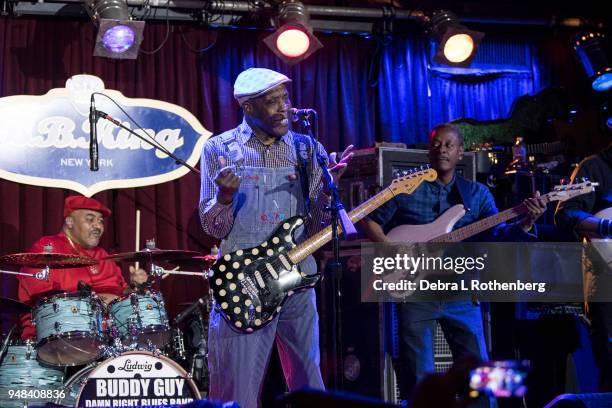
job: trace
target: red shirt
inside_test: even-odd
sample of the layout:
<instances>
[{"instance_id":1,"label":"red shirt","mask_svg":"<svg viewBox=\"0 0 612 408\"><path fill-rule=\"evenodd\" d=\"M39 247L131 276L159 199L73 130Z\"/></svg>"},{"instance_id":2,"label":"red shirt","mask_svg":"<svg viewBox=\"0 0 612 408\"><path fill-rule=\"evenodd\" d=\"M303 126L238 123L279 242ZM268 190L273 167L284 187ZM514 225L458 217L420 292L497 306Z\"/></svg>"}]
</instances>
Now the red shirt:
<instances>
[{"instance_id":1,"label":"red shirt","mask_svg":"<svg viewBox=\"0 0 612 408\"><path fill-rule=\"evenodd\" d=\"M122 296L127 284L119 267L112 261L102 261L93 267L87 267L64 269L51 269L48 280L39 280L32 277L18 276L19 283L18 294L19 300L32 306L41 295L53 291L73 292L77 290L78 281L82 281L90 286L98 293L107 293ZM86 249L74 242L74 248L62 231L56 235L42 237L31 247L30 252L43 252L43 248L47 245L52 245L52 253L60 253L76 254L97 259L101 259L109 255L103 248L97 247ZM36 332L31 323L31 313L21 315L22 339L35 338ZM27 268L23 267L20 271L30 273L36 273L41 269Z\"/></svg>"}]
</instances>

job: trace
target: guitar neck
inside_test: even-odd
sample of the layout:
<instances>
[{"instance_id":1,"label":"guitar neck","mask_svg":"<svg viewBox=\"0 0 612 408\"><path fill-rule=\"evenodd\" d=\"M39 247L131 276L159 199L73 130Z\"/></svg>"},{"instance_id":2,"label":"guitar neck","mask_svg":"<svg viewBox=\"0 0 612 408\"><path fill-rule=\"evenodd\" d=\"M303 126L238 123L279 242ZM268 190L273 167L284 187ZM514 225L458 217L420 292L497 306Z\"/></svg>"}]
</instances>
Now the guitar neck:
<instances>
[{"instance_id":1,"label":"guitar neck","mask_svg":"<svg viewBox=\"0 0 612 408\"><path fill-rule=\"evenodd\" d=\"M328 226L305 241L288 252L289 257L293 263L298 263L316 251L332 239L332 227ZM395 196L391 187L388 187L348 213L351 222L355 223L362 219L377 208ZM341 227L339 226L339 232L341 232Z\"/></svg>"},{"instance_id":2,"label":"guitar neck","mask_svg":"<svg viewBox=\"0 0 612 408\"><path fill-rule=\"evenodd\" d=\"M494 227L499 224L508 220L514 218L527 212L528 208L522 202L521 204L478 221L432 239L430 242L459 242ZM544 197L547 203L550 201L550 197L547 193Z\"/></svg>"}]
</instances>

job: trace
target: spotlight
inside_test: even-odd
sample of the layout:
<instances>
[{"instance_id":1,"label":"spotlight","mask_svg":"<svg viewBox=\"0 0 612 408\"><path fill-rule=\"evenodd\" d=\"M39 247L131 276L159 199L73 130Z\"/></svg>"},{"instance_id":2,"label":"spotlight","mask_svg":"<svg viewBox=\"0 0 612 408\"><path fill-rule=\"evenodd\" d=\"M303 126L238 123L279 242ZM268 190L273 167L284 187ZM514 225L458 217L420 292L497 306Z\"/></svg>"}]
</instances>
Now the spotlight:
<instances>
[{"instance_id":1,"label":"spotlight","mask_svg":"<svg viewBox=\"0 0 612 408\"><path fill-rule=\"evenodd\" d=\"M612 89L612 66L606 52L606 39L604 34L592 31L588 31L577 35L574 39L574 48L576 56L583 66L588 76L591 80L592 87L595 91L604 92Z\"/></svg>"},{"instance_id":2,"label":"spotlight","mask_svg":"<svg viewBox=\"0 0 612 408\"><path fill-rule=\"evenodd\" d=\"M143 37L144 21L132 21L128 11L127 0L88 0L88 10L97 29L96 41L93 55L96 56L119 59L137 59L139 48Z\"/></svg>"},{"instance_id":3,"label":"spotlight","mask_svg":"<svg viewBox=\"0 0 612 408\"><path fill-rule=\"evenodd\" d=\"M289 65L295 64L305 59L323 46L320 42L313 34L313 30L309 22L309 15L303 3L295 1L289 0L281 4L279 9L277 30L262 41L282 60Z\"/></svg>"},{"instance_id":4,"label":"spotlight","mask_svg":"<svg viewBox=\"0 0 612 408\"><path fill-rule=\"evenodd\" d=\"M477 48L485 33L470 30L460 24L457 16L449 11L441 10L433 13L429 20L428 30L433 40L438 43L438 47L434 59L436 63L461 67L468 67L475 56Z\"/></svg>"}]
</instances>

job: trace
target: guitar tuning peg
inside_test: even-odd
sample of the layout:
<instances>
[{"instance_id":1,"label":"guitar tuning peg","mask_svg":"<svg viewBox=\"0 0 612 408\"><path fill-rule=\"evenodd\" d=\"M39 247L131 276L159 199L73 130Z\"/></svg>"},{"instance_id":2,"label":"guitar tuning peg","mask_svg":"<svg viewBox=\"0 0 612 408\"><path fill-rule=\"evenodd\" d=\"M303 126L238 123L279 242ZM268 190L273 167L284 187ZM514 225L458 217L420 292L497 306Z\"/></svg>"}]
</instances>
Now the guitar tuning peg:
<instances>
[{"instance_id":1,"label":"guitar tuning peg","mask_svg":"<svg viewBox=\"0 0 612 408\"><path fill-rule=\"evenodd\" d=\"M420 169L419 171L423 171L424 170L424 166L422 165L421 164Z\"/></svg>"}]
</instances>

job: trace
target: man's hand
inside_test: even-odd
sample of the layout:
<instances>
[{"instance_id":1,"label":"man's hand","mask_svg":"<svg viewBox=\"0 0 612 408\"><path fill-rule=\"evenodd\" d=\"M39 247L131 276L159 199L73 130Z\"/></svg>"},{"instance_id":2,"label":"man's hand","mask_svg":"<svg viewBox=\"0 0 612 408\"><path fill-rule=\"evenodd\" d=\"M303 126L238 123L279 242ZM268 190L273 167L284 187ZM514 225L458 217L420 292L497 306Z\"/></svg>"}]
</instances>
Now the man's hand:
<instances>
[{"instance_id":1,"label":"man's hand","mask_svg":"<svg viewBox=\"0 0 612 408\"><path fill-rule=\"evenodd\" d=\"M330 161L328 167L335 185L338 182L342 175L346 170L348 163L353 155L354 145L349 145L343 152L340 157L340 161L337 161L337 152L332 152L329 156ZM326 188L327 191L327 185Z\"/></svg>"},{"instance_id":2,"label":"man's hand","mask_svg":"<svg viewBox=\"0 0 612 408\"><path fill-rule=\"evenodd\" d=\"M528 212L523 218L520 222L521 228L527 233L533 226L535 222L539 217L543 215L547 208L547 204L545 199L540 195L539 191L537 191L533 198L526 199L523 203L527 208Z\"/></svg>"},{"instance_id":3,"label":"man's hand","mask_svg":"<svg viewBox=\"0 0 612 408\"><path fill-rule=\"evenodd\" d=\"M230 204L233 200L234 195L238 190L241 180L239 176L235 174L233 166L226 166L227 162L223 156L218 156L220 168L214 180L218 187L217 196L217 201L221 204Z\"/></svg>"},{"instance_id":4,"label":"man's hand","mask_svg":"<svg viewBox=\"0 0 612 408\"><path fill-rule=\"evenodd\" d=\"M141 268L137 269L133 266L130 266L129 269L130 278L129 276L130 284L141 284L145 283L148 279L148 275L146 271L142 269Z\"/></svg>"}]
</instances>

